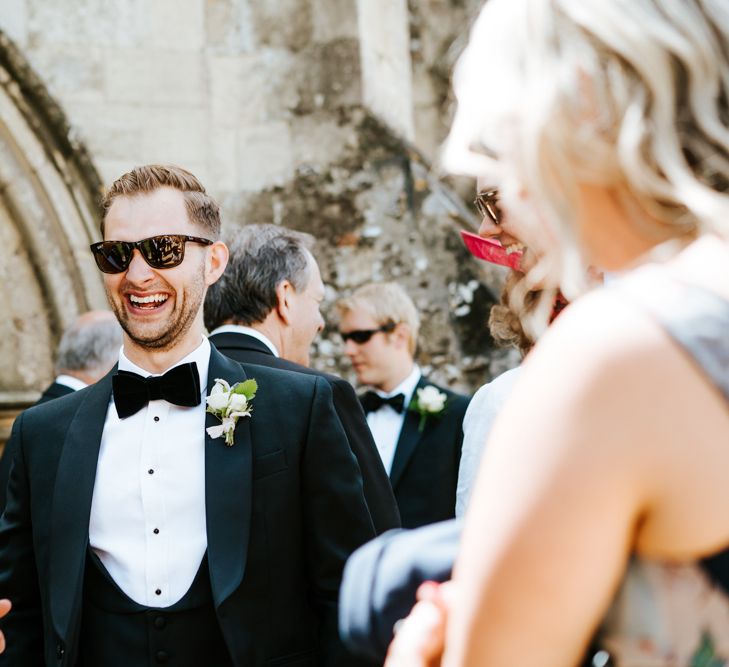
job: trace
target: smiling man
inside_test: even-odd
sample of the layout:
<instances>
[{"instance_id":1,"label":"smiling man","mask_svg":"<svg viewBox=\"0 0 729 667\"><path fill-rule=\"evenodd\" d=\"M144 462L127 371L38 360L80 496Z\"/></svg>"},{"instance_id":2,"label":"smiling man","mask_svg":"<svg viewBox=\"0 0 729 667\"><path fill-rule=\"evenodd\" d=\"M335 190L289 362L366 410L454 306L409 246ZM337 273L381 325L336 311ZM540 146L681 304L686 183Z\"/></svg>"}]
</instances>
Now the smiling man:
<instances>
[{"instance_id":1,"label":"smiling man","mask_svg":"<svg viewBox=\"0 0 729 667\"><path fill-rule=\"evenodd\" d=\"M415 305L402 287L395 283L370 283L359 288L350 296L338 301L337 308L340 314L340 333L345 345L344 352L351 362L360 383L372 388L360 397L381 458L390 478L404 527L411 528L451 518L455 511L456 487L462 440L462 421L469 401L467 397L438 386L424 377L414 359L418 339L419 319Z\"/></svg>"},{"instance_id":2,"label":"smiling man","mask_svg":"<svg viewBox=\"0 0 729 667\"><path fill-rule=\"evenodd\" d=\"M321 378L269 368L243 366L219 354L203 336L202 304L208 287L222 276L229 250L219 239L219 207L192 174L177 167L155 165L133 169L113 183L103 202L102 241L91 246L110 304L125 333L117 369L92 386L24 412L14 423L11 439L14 449L6 510L0 522L0 597L10 598L14 608L0 624L8 643L0 665L52 665L75 667L123 667L159 664L181 667L288 664L304 666L343 664L334 623L343 561L351 551L374 535L358 468L336 414L329 385ZM251 415L237 417L232 446L209 431L222 422L204 409L213 385L241 383L254 378L258 386Z\"/></svg>"}]
</instances>

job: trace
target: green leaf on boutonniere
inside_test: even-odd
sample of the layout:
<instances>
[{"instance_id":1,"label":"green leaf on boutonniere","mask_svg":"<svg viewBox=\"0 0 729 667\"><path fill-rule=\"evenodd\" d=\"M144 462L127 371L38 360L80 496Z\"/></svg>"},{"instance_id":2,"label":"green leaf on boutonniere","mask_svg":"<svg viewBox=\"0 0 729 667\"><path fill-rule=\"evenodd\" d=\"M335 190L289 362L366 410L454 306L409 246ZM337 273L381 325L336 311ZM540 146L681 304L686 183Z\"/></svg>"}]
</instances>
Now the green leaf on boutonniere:
<instances>
[{"instance_id":1,"label":"green leaf on boutonniere","mask_svg":"<svg viewBox=\"0 0 729 667\"><path fill-rule=\"evenodd\" d=\"M701 643L692 657L690 667L722 667L726 664L724 660L718 657L715 651L715 646L712 635L707 631L704 631L701 638Z\"/></svg>"},{"instance_id":2,"label":"green leaf on boutonniere","mask_svg":"<svg viewBox=\"0 0 729 667\"><path fill-rule=\"evenodd\" d=\"M258 387L256 380L252 378L236 384L233 389L234 393L243 394L249 401L255 397Z\"/></svg>"},{"instance_id":3,"label":"green leaf on boutonniere","mask_svg":"<svg viewBox=\"0 0 729 667\"><path fill-rule=\"evenodd\" d=\"M226 446L234 446L234 433L237 422L240 417L250 417L252 412L251 401L257 392L257 382L252 378L240 383L236 383L231 387L225 379L216 379L215 383L206 399L207 406L206 411L219 419L222 424L206 428L208 435L213 439L224 436Z\"/></svg>"}]
</instances>

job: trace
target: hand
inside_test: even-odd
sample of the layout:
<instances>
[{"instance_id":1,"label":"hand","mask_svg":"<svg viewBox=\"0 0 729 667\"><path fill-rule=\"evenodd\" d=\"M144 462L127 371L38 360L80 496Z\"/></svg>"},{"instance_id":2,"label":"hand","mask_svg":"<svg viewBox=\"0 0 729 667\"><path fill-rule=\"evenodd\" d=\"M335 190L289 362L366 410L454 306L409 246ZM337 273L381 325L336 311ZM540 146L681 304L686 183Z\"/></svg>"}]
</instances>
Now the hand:
<instances>
[{"instance_id":1,"label":"hand","mask_svg":"<svg viewBox=\"0 0 729 667\"><path fill-rule=\"evenodd\" d=\"M6 599L2 599L0 602L0 618L4 617L10 611L11 607L10 601ZM5 642L4 635L0 631L0 654L5 650Z\"/></svg>"},{"instance_id":2,"label":"hand","mask_svg":"<svg viewBox=\"0 0 729 667\"><path fill-rule=\"evenodd\" d=\"M439 667L444 648L445 631L449 602L452 597L451 582L442 585L432 582L424 582L417 591L417 602L407 617L399 622L395 636L390 645L384 667Z\"/></svg>"}]
</instances>

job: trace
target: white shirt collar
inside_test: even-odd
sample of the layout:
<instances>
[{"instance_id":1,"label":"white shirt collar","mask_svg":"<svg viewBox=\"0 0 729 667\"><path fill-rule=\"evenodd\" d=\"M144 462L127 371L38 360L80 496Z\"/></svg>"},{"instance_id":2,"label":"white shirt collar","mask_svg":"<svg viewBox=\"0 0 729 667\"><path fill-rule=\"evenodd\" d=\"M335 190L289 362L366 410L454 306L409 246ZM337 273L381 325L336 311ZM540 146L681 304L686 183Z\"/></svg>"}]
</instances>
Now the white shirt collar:
<instances>
[{"instance_id":1,"label":"white shirt collar","mask_svg":"<svg viewBox=\"0 0 729 667\"><path fill-rule=\"evenodd\" d=\"M75 391L79 390L87 386L87 384L78 378L70 375L64 374L60 374L55 378L54 382L65 386Z\"/></svg>"},{"instance_id":2,"label":"white shirt collar","mask_svg":"<svg viewBox=\"0 0 729 667\"><path fill-rule=\"evenodd\" d=\"M421 370L416 363L409 375L396 387L392 391L388 392L377 391L378 394L387 398L402 393L405 398L405 405L408 405L411 399L416 387L422 376Z\"/></svg>"},{"instance_id":3,"label":"white shirt collar","mask_svg":"<svg viewBox=\"0 0 729 667\"><path fill-rule=\"evenodd\" d=\"M172 368L190 362L195 362L200 376L200 382L201 392L204 396L207 390L208 369L211 351L211 346L206 337L202 336L201 343L196 349L161 373L154 374L138 366L129 360L125 355L123 347L120 352L118 369L133 372L144 377L163 374Z\"/></svg>"},{"instance_id":4,"label":"white shirt collar","mask_svg":"<svg viewBox=\"0 0 729 667\"><path fill-rule=\"evenodd\" d=\"M212 330L209 335L225 333L239 333L251 336L256 339L265 344L276 357L280 357L278 350L274 344L263 334L259 331L253 328L244 325L226 324Z\"/></svg>"}]
</instances>

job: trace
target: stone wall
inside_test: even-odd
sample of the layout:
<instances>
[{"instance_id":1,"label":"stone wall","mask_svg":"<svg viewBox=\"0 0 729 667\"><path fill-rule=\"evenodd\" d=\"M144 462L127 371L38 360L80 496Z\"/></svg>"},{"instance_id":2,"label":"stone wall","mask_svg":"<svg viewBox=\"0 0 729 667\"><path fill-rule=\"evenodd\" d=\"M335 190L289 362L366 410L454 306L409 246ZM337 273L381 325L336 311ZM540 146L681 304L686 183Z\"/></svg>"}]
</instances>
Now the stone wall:
<instances>
[{"instance_id":1,"label":"stone wall","mask_svg":"<svg viewBox=\"0 0 729 667\"><path fill-rule=\"evenodd\" d=\"M471 258L462 246L456 229L477 223L451 186L435 178L430 166L445 134L450 110L447 76L460 46L453 38L463 34L479 3L474 0L264 0L120 0L112 4L101 0L4 0L0 29L12 39L68 119L68 140L85 146L101 181L108 182L137 163L177 162L197 173L222 204L226 226L270 221L315 233L327 291L327 311L338 296L369 280L402 280L425 316L419 359L439 380L468 391L515 361L513 354L493 350L484 324L502 275ZM315 364L349 374L332 326L317 343ZM57 339L57 327L40 320L36 341L48 347ZM38 390L49 378L47 361L29 385ZM84 271L87 262L66 249L72 267ZM89 232L67 231L79 248ZM30 263L48 261L29 247ZM474 186L468 181L456 187L466 197Z\"/></svg>"}]
</instances>

